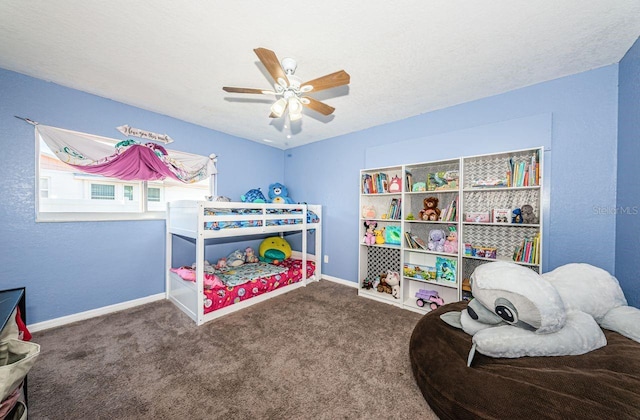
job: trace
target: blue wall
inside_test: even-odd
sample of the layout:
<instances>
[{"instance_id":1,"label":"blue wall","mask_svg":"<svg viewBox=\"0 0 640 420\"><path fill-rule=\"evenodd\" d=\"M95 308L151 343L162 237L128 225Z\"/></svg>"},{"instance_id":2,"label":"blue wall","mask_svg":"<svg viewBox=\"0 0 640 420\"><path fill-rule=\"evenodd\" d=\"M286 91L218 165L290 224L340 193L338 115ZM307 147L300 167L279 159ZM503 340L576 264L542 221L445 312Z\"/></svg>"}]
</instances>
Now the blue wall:
<instances>
[{"instance_id":1,"label":"blue wall","mask_svg":"<svg viewBox=\"0 0 640 420\"><path fill-rule=\"evenodd\" d=\"M638 39L619 64L619 115L618 158L618 184L616 237L615 272L630 304L640 308L640 284L638 280L640 271L640 193L640 186L638 174L638 161L640 157L640 41Z\"/></svg>"},{"instance_id":2,"label":"blue wall","mask_svg":"<svg viewBox=\"0 0 640 420\"><path fill-rule=\"evenodd\" d=\"M0 69L0 138L3 150L0 156L0 174L3 181L0 185L0 236L2 243L0 258L0 288L27 286L27 323L34 323L164 292L165 221L88 222L72 223L35 223L35 144L33 127L13 116L18 115L49 125L115 138L123 138L114 128L123 124L169 135L176 141L168 147L183 151L206 155L213 153L219 155L219 193L236 199L250 188L260 187L265 191L269 183L261 184L262 180L281 180L284 176L282 151L147 111L8 71Z\"/></svg>"},{"instance_id":3,"label":"blue wall","mask_svg":"<svg viewBox=\"0 0 640 420\"><path fill-rule=\"evenodd\" d=\"M493 152L497 145L504 150L512 150L551 143L551 150L545 154L548 202L546 230L545 271L570 262L589 262L613 273L615 253L615 214L593 210L614 206L616 201L617 86L618 80L618 66L613 65L562 78L350 134L289 150L285 156L285 178L291 191L304 191L309 201L325 205L324 254L329 255L329 264L323 265L323 273L357 283L358 231L358 206L359 170L369 166L377 167L401 163L393 149L400 145L410 147L406 163L425 161L482 153L477 144L469 144L469 136L459 135L463 131L482 133L487 152ZM542 134L537 143L524 131L528 120L550 114L550 140L544 129L544 122L534 126ZM504 144L505 134L510 134L511 144ZM496 140L491 142L491 129L496 135ZM502 124L511 120L522 122L511 124Z\"/></svg>"},{"instance_id":4,"label":"blue wall","mask_svg":"<svg viewBox=\"0 0 640 420\"><path fill-rule=\"evenodd\" d=\"M248 189L259 186L266 190L268 181L283 180L294 200L324 205L324 253L330 257L330 263L322 265L325 274L357 283L359 171L373 161L384 166L385 157L374 154L396 143L425 145L416 161L432 160L428 152L433 138L446 139L449 156L477 154L477 146L470 146L459 132L511 126L512 149L532 146L521 125L503 124L509 121L529 121L543 115L550 130L536 125L546 138L537 145L552 145L546 155L548 217L546 226L546 271L568 262L581 261L592 263L613 273L616 267L616 214L608 211L616 202L618 99L618 65L613 65L501 94L297 148L282 151L143 110L0 69L0 138L4 147L0 168L3 177L0 234L4 244L0 260L0 287L28 286L29 324L164 292L164 221L121 222L34 223L34 129L13 115L25 116L46 124L117 138L114 127L125 124L171 135L177 141L172 146L191 153L220 155L219 193L236 199ZM637 55L628 61L637 74ZM638 132L636 121L629 134Z\"/></svg>"}]
</instances>

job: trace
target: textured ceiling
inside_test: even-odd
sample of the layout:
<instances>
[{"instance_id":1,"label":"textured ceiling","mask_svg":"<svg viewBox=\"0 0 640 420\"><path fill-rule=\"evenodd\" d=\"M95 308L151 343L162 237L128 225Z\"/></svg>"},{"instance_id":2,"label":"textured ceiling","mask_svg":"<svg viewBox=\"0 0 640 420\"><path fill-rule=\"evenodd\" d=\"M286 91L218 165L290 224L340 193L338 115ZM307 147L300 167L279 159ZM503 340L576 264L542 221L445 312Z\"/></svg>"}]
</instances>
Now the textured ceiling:
<instances>
[{"instance_id":1,"label":"textured ceiling","mask_svg":"<svg viewBox=\"0 0 640 420\"><path fill-rule=\"evenodd\" d=\"M284 149L337 136L552 79L619 62L640 34L640 0L439 0L345 2L341 0L316 2L176 0L28 0L1 0L0 5L0 67L180 119L226 133ZM292 126L286 120L268 118L272 96L224 93L222 86L231 86L270 89L272 81L252 50L260 46L274 51L280 59L292 56L299 65L295 75L306 81L344 68L351 76L351 84L310 95L337 109L329 118L306 109L303 119ZM139 127L151 131L163 128Z\"/></svg>"}]
</instances>

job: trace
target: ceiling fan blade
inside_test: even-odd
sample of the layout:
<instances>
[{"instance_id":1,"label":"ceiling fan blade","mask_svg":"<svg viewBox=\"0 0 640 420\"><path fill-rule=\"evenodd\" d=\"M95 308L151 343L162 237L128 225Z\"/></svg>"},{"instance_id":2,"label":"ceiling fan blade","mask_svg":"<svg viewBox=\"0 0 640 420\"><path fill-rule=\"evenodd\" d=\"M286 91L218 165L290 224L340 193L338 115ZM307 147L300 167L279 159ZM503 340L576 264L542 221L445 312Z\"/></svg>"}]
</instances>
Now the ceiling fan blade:
<instances>
[{"instance_id":1,"label":"ceiling fan blade","mask_svg":"<svg viewBox=\"0 0 640 420\"><path fill-rule=\"evenodd\" d=\"M304 96L302 101L303 105L311 109L324 115L328 115L332 114L336 109L322 102L307 96Z\"/></svg>"},{"instance_id":2,"label":"ceiling fan blade","mask_svg":"<svg viewBox=\"0 0 640 420\"><path fill-rule=\"evenodd\" d=\"M282 83L278 80L281 79L286 83L284 86L289 86L289 81L276 55L273 51L263 48L255 48L254 51L262 63L265 67L276 83L282 85Z\"/></svg>"},{"instance_id":3,"label":"ceiling fan blade","mask_svg":"<svg viewBox=\"0 0 640 420\"><path fill-rule=\"evenodd\" d=\"M275 94L275 92L270 90L257 89L253 88L249 88L229 87L223 87L223 90L227 92L234 93L238 93L259 94Z\"/></svg>"},{"instance_id":4,"label":"ceiling fan blade","mask_svg":"<svg viewBox=\"0 0 640 420\"><path fill-rule=\"evenodd\" d=\"M350 75L343 70L341 70L334 73L326 75L310 81L301 84L302 87L309 85L313 87L312 91L314 92L331 88L348 84L350 81Z\"/></svg>"}]
</instances>

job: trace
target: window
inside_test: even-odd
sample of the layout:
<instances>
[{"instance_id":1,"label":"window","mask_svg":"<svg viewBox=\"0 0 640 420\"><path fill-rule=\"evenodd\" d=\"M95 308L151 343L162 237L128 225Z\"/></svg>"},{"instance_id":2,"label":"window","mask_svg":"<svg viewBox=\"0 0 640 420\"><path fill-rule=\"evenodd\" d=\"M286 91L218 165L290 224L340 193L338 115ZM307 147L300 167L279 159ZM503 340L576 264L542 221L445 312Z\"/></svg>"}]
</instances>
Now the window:
<instances>
[{"instance_id":1,"label":"window","mask_svg":"<svg viewBox=\"0 0 640 420\"><path fill-rule=\"evenodd\" d=\"M132 201L133 199L133 191L134 187L130 185L125 185L124 188L124 199L127 200Z\"/></svg>"},{"instance_id":2,"label":"window","mask_svg":"<svg viewBox=\"0 0 640 420\"><path fill-rule=\"evenodd\" d=\"M91 199L98 200L115 200L115 185L91 184Z\"/></svg>"},{"instance_id":3,"label":"window","mask_svg":"<svg viewBox=\"0 0 640 420\"><path fill-rule=\"evenodd\" d=\"M182 200L203 200L210 195L210 178L196 183L187 184L168 178L162 181L125 181L82 172L64 163L52 152L44 141L37 135L38 158L36 179L38 183L36 189L39 193L36 201L37 221L123 220L163 219L167 201ZM116 145L116 139L110 145ZM106 143L112 139L104 139ZM142 196L146 190L146 197Z\"/></svg>"},{"instance_id":4,"label":"window","mask_svg":"<svg viewBox=\"0 0 640 420\"><path fill-rule=\"evenodd\" d=\"M148 201L153 202L160 202L160 188L157 188L149 187L147 191L148 191Z\"/></svg>"},{"instance_id":5,"label":"window","mask_svg":"<svg viewBox=\"0 0 640 420\"><path fill-rule=\"evenodd\" d=\"M39 189L39 194L40 198L44 198L45 199L49 197L49 178L43 177L40 178Z\"/></svg>"}]
</instances>

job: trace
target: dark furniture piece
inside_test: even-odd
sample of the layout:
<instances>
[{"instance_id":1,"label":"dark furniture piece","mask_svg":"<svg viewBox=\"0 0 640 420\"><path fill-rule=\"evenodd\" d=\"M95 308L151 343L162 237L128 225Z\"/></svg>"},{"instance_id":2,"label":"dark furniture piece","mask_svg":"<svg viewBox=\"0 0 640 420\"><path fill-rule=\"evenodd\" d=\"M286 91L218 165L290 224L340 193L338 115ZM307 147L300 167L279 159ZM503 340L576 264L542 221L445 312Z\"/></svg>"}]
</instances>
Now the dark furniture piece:
<instances>
[{"instance_id":1,"label":"dark furniture piece","mask_svg":"<svg viewBox=\"0 0 640 420\"><path fill-rule=\"evenodd\" d=\"M419 320L411 336L409 353L414 376L423 396L440 419L564 419L640 419L640 344L615 332L603 330L609 343L604 347L580 356L503 358L491 358L476 352L471 367L467 367L467 359L472 343L471 336L444 323L438 315L454 310L459 311L466 307L465 301L445 305L427 314Z\"/></svg>"}]
</instances>

